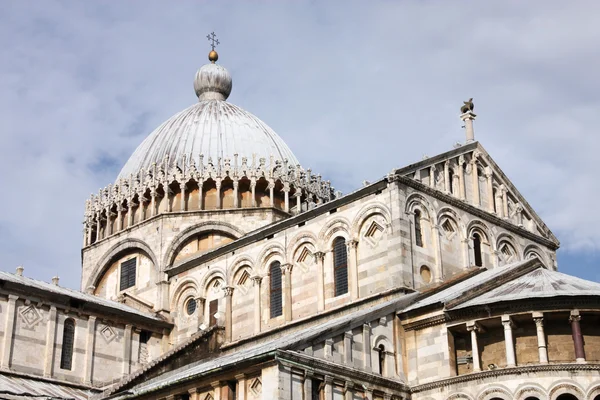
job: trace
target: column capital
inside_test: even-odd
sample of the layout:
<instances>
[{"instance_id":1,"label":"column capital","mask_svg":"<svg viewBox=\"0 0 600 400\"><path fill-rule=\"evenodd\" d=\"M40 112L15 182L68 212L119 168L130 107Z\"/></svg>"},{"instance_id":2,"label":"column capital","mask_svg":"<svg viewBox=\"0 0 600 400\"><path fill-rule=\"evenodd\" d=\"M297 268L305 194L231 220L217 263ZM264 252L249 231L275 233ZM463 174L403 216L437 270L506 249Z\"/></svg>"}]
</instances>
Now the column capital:
<instances>
[{"instance_id":1,"label":"column capital","mask_svg":"<svg viewBox=\"0 0 600 400\"><path fill-rule=\"evenodd\" d=\"M505 329L510 329L514 327L515 325L510 315L505 315L507 314L503 315L502 315L501 319L502 325L503 325Z\"/></svg>"},{"instance_id":2,"label":"column capital","mask_svg":"<svg viewBox=\"0 0 600 400\"><path fill-rule=\"evenodd\" d=\"M333 382L334 378L332 376L326 375L324 377L324 382L327 384L333 384Z\"/></svg>"},{"instance_id":3,"label":"column capital","mask_svg":"<svg viewBox=\"0 0 600 400\"><path fill-rule=\"evenodd\" d=\"M189 395L192 396L197 393L201 393L201 389L199 388L193 388L188 390Z\"/></svg>"},{"instance_id":4,"label":"column capital","mask_svg":"<svg viewBox=\"0 0 600 400\"><path fill-rule=\"evenodd\" d=\"M315 256L316 261L322 261L324 259L325 255L325 253L321 251L318 251L314 253L314 258Z\"/></svg>"},{"instance_id":5,"label":"column capital","mask_svg":"<svg viewBox=\"0 0 600 400\"><path fill-rule=\"evenodd\" d=\"M293 268L293 264L289 263L283 263L285 264L281 264L281 269L283 273L290 272L291 272Z\"/></svg>"},{"instance_id":6,"label":"column capital","mask_svg":"<svg viewBox=\"0 0 600 400\"><path fill-rule=\"evenodd\" d=\"M481 325L476 321L468 321L466 324L467 331L471 332L472 331L479 333L484 331Z\"/></svg>"},{"instance_id":7,"label":"column capital","mask_svg":"<svg viewBox=\"0 0 600 400\"><path fill-rule=\"evenodd\" d=\"M255 276L251 276L250 278L255 286L260 285L261 281L262 281L263 277L258 275L253 275Z\"/></svg>"},{"instance_id":8,"label":"column capital","mask_svg":"<svg viewBox=\"0 0 600 400\"><path fill-rule=\"evenodd\" d=\"M221 386L221 381L213 381L215 382L211 382L210 384L213 389L219 389Z\"/></svg>"},{"instance_id":9,"label":"column capital","mask_svg":"<svg viewBox=\"0 0 600 400\"><path fill-rule=\"evenodd\" d=\"M233 295L234 287L230 286L225 286L223 289L224 292L226 297L232 296Z\"/></svg>"},{"instance_id":10,"label":"column capital","mask_svg":"<svg viewBox=\"0 0 600 400\"><path fill-rule=\"evenodd\" d=\"M354 239L351 239L346 242L348 250L356 248L358 244L358 241Z\"/></svg>"},{"instance_id":11,"label":"column capital","mask_svg":"<svg viewBox=\"0 0 600 400\"><path fill-rule=\"evenodd\" d=\"M234 378L238 381L245 380L247 376L247 374L243 373L241 373L234 376Z\"/></svg>"},{"instance_id":12,"label":"column capital","mask_svg":"<svg viewBox=\"0 0 600 400\"><path fill-rule=\"evenodd\" d=\"M196 300L196 302L201 304L202 306L205 303L206 299L206 298L202 296L198 296L193 298L195 299L193 300Z\"/></svg>"},{"instance_id":13,"label":"column capital","mask_svg":"<svg viewBox=\"0 0 600 400\"><path fill-rule=\"evenodd\" d=\"M16 295L10 294L8 296L9 301L12 302L17 302L15 301L19 299L20 298Z\"/></svg>"}]
</instances>

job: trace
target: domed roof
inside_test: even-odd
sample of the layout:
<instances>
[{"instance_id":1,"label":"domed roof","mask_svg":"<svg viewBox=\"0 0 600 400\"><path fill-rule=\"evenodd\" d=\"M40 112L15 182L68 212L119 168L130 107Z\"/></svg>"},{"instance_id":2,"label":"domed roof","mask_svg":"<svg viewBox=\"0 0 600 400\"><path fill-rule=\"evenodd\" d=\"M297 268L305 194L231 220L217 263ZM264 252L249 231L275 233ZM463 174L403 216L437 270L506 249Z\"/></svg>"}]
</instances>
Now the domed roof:
<instances>
[{"instance_id":1,"label":"domed roof","mask_svg":"<svg viewBox=\"0 0 600 400\"><path fill-rule=\"evenodd\" d=\"M282 139L267 125L255 116L237 106L225 101L231 91L232 83L229 71L213 63L202 66L197 73L193 88L200 99L198 103L173 116L152 132L138 147L121 170L118 179L127 178L132 174L136 175L142 168L147 170L155 163L160 164L168 155L170 163L182 164L184 159L198 161L202 154L206 162L209 158L216 162L220 159L234 159L234 155L238 155L240 162L245 156L250 164L255 156L257 164L262 157L268 160L272 157L274 161L288 161L289 165L299 165L298 160Z\"/></svg>"}]
</instances>

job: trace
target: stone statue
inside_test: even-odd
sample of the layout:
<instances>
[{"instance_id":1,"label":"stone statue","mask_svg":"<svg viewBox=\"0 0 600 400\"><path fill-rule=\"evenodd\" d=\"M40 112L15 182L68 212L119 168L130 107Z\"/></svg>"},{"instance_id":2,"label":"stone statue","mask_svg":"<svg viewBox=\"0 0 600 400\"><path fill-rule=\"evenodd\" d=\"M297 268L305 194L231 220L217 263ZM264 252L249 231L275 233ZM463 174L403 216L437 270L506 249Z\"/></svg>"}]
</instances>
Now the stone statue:
<instances>
[{"instance_id":1,"label":"stone statue","mask_svg":"<svg viewBox=\"0 0 600 400\"><path fill-rule=\"evenodd\" d=\"M469 112L472 112L474 109L473 98L471 98L467 101L463 101L464 105L463 106L462 105L460 110L462 114Z\"/></svg>"}]
</instances>

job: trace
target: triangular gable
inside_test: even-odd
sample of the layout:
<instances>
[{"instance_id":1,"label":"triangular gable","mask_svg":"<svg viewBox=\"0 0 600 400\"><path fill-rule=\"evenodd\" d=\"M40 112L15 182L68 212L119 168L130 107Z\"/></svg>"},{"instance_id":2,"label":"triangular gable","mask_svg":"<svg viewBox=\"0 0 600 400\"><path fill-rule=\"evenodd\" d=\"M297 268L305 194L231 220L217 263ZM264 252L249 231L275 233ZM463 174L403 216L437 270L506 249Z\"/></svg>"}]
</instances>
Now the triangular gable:
<instances>
[{"instance_id":1,"label":"triangular gable","mask_svg":"<svg viewBox=\"0 0 600 400\"><path fill-rule=\"evenodd\" d=\"M471 161L476 159L476 165L486 174L491 174L494 190L500 191L505 190L506 192L508 213L505 217L506 220L554 243L558 247L559 241L531 206L479 142L473 142L435 156L426 158L419 162L407 166L394 171L394 173L417 181L441 192L448 194L446 186L446 170L449 168L454 170L460 164L464 164L466 172L470 173L472 166ZM465 176L465 180L471 179Z\"/></svg>"}]
</instances>

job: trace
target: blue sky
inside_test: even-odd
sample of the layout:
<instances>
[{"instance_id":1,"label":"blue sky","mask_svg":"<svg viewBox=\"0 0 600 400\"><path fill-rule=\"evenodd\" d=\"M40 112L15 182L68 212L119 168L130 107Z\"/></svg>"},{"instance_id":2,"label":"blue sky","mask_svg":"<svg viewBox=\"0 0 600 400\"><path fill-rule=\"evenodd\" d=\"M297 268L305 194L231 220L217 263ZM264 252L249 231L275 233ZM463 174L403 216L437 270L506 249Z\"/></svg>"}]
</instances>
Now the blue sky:
<instances>
[{"instance_id":1,"label":"blue sky","mask_svg":"<svg viewBox=\"0 0 600 400\"><path fill-rule=\"evenodd\" d=\"M476 136L561 241L559 270L599 282L600 217L594 200L600 196L597 156L600 146L600 83L598 79L600 27L597 23L600 3L592 1L568 2L532 1L211 2L181 2L131 1L127 2L5 1L0 18L0 134L3 169L0 202L0 269L11 271L23 264L27 276L49 281L53 275L59 275L64 286L79 287L83 211L86 198L114 180L125 161L142 139L163 121L196 101L192 85L195 70L205 63L209 47L205 35L214 30L220 38L220 63L228 68L235 82L229 100L258 116L282 136L306 168L311 167L346 193L367 180L374 180L397 168L449 149L464 138L457 112L464 99L474 97L477 111Z\"/></svg>"}]
</instances>

